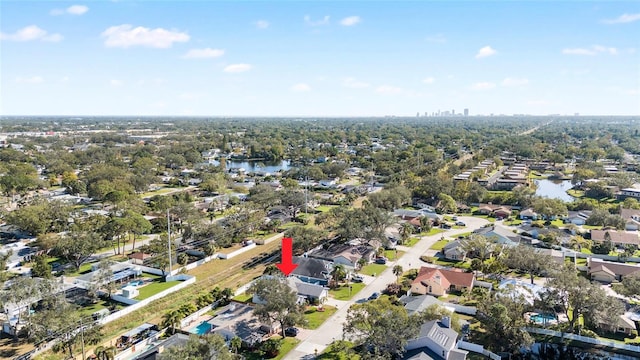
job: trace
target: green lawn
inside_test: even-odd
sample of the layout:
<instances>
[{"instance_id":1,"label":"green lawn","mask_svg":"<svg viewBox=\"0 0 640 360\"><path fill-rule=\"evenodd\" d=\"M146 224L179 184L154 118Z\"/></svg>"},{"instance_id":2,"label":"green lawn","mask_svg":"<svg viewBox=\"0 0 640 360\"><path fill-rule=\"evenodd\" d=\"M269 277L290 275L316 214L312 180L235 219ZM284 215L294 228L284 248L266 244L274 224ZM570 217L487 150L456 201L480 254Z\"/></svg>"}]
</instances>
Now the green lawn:
<instances>
[{"instance_id":1,"label":"green lawn","mask_svg":"<svg viewBox=\"0 0 640 360\"><path fill-rule=\"evenodd\" d=\"M404 253L403 251L397 250L385 250L384 252L384 256L388 259L392 261L395 261L396 259L401 257Z\"/></svg>"},{"instance_id":2,"label":"green lawn","mask_svg":"<svg viewBox=\"0 0 640 360\"><path fill-rule=\"evenodd\" d=\"M337 207L334 205L322 205L317 207L316 206L316 210L322 212L326 212L332 210L330 209Z\"/></svg>"},{"instance_id":3,"label":"green lawn","mask_svg":"<svg viewBox=\"0 0 640 360\"><path fill-rule=\"evenodd\" d=\"M248 292L243 292L245 293L239 294L240 295L234 297L233 300L236 301L244 303L251 301L253 297L252 295L247 293Z\"/></svg>"},{"instance_id":4,"label":"green lawn","mask_svg":"<svg viewBox=\"0 0 640 360\"><path fill-rule=\"evenodd\" d=\"M424 232L419 235L425 236L429 236L444 232L446 230L439 228L431 228L428 232Z\"/></svg>"},{"instance_id":5,"label":"green lawn","mask_svg":"<svg viewBox=\"0 0 640 360\"><path fill-rule=\"evenodd\" d=\"M324 311L317 311L317 308L314 306L304 311L304 316L307 321L305 328L310 329L316 329L322 325L327 319L337 311L337 308L330 306L323 306Z\"/></svg>"},{"instance_id":6,"label":"green lawn","mask_svg":"<svg viewBox=\"0 0 640 360\"><path fill-rule=\"evenodd\" d=\"M134 299L139 300L143 300L156 294L160 292L170 288L181 282L179 281L160 282L158 281L139 288L139 295Z\"/></svg>"},{"instance_id":7,"label":"green lawn","mask_svg":"<svg viewBox=\"0 0 640 360\"><path fill-rule=\"evenodd\" d=\"M430 247L431 250L435 250L439 251L443 249L443 247L447 245L450 242L447 240L439 240Z\"/></svg>"},{"instance_id":8,"label":"green lawn","mask_svg":"<svg viewBox=\"0 0 640 360\"><path fill-rule=\"evenodd\" d=\"M465 269L469 269L470 265L470 262L464 261L450 261L441 259L434 257L433 258L433 264L449 267L453 267Z\"/></svg>"},{"instance_id":9,"label":"green lawn","mask_svg":"<svg viewBox=\"0 0 640 360\"><path fill-rule=\"evenodd\" d=\"M378 264L369 264L365 266L360 270L360 273L367 275L372 276L375 274L377 275L383 272L387 267L386 265Z\"/></svg>"},{"instance_id":10,"label":"green lawn","mask_svg":"<svg viewBox=\"0 0 640 360\"><path fill-rule=\"evenodd\" d=\"M365 283L351 283L351 292L349 292L349 288L345 285L335 289L331 289L329 292L332 297L337 300L349 300L365 287Z\"/></svg>"},{"instance_id":11,"label":"green lawn","mask_svg":"<svg viewBox=\"0 0 640 360\"><path fill-rule=\"evenodd\" d=\"M404 246L411 247L413 246L420 241L421 238L419 237L411 237L403 244L402 245Z\"/></svg>"},{"instance_id":12,"label":"green lawn","mask_svg":"<svg viewBox=\"0 0 640 360\"><path fill-rule=\"evenodd\" d=\"M65 276L72 277L73 277L85 274L91 272L91 267L93 263L83 263L77 271L71 272L65 272Z\"/></svg>"},{"instance_id":13,"label":"green lawn","mask_svg":"<svg viewBox=\"0 0 640 360\"><path fill-rule=\"evenodd\" d=\"M169 193L173 191L176 191L181 190L186 188L184 187L178 187L174 188L163 188L153 191L147 192L140 194L140 197L143 198L152 197L156 195L161 195Z\"/></svg>"},{"instance_id":14,"label":"green lawn","mask_svg":"<svg viewBox=\"0 0 640 360\"><path fill-rule=\"evenodd\" d=\"M115 304L117 309L119 310L125 307L125 306L120 303L113 301L106 301L100 300L98 303L85 306L79 309L79 312L83 315L87 316L92 314L99 310L104 309L109 307L110 305Z\"/></svg>"}]
</instances>

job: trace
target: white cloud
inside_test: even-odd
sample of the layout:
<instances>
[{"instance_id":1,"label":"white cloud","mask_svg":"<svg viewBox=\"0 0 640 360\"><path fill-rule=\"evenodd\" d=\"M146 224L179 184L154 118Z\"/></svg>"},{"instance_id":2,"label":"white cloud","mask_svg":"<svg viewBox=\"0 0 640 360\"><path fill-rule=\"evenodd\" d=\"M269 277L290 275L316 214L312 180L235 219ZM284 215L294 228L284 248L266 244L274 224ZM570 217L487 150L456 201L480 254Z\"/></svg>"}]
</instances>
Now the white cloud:
<instances>
[{"instance_id":1,"label":"white cloud","mask_svg":"<svg viewBox=\"0 0 640 360\"><path fill-rule=\"evenodd\" d=\"M308 84L302 83L297 83L299 84L294 84L290 89L295 92L307 92L311 90L311 88Z\"/></svg>"},{"instance_id":2,"label":"white cloud","mask_svg":"<svg viewBox=\"0 0 640 360\"><path fill-rule=\"evenodd\" d=\"M472 90L476 90L480 91L485 90L489 90L494 88L497 86L493 83L489 82L480 82L472 85L471 88Z\"/></svg>"},{"instance_id":3,"label":"white cloud","mask_svg":"<svg viewBox=\"0 0 640 360\"><path fill-rule=\"evenodd\" d=\"M244 64L240 63L241 64L232 64L225 67L223 71L229 73L240 73L248 71L252 69L252 65L248 64Z\"/></svg>"},{"instance_id":4,"label":"white cloud","mask_svg":"<svg viewBox=\"0 0 640 360\"><path fill-rule=\"evenodd\" d=\"M426 84L433 84L435 82L435 78L432 77L428 77L422 80L422 82Z\"/></svg>"},{"instance_id":5,"label":"white cloud","mask_svg":"<svg viewBox=\"0 0 640 360\"><path fill-rule=\"evenodd\" d=\"M39 84L44 82L44 78L43 78L40 76L31 76L29 77L18 77L16 78L16 82L20 83L35 84Z\"/></svg>"},{"instance_id":6,"label":"white cloud","mask_svg":"<svg viewBox=\"0 0 640 360\"><path fill-rule=\"evenodd\" d=\"M640 20L640 13L630 14L626 14L626 13L614 19L607 19L602 21L603 23L610 24L614 24L629 23L634 22Z\"/></svg>"},{"instance_id":7,"label":"white cloud","mask_svg":"<svg viewBox=\"0 0 640 360\"><path fill-rule=\"evenodd\" d=\"M65 9L54 9L50 11L50 15L56 16L59 15L67 14L76 15L82 15L86 13L90 9L86 6L82 5L72 5Z\"/></svg>"},{"instance_id":8,"label":"white cloud","mask_svg":"<svg viewBox=\"0 0 640 360\"><path fill-rule=\"evenodd\" d=\"M355 78L349 77L350 78L345 78L342 82L342 86L349 88L366 88L370 86L370 84L365 82L359 81Z\"/></svg>"},{"instance_id":9,"label":"white cloud","mask_svg":"<svg viewBox=\"0 0 640 360\"><path fill-rule=\"evenodd\" d=\"M202 49L192 49L182 56L182 58L189 59L215 58L222 56L226 52L222 49L204 48Z\"/></svg>"},{"instance_id":10,"label":"white cloud","mask_svg":"<svg viewBox=\"0 0 640 360\"><path fill-rule=\"evenodd\" d=\"M490 46L484 46L486 47L482 47L478 52L475 57L477 59L488 57L493 55L497 53L497 51Z\"/></svg>"},{"instance_id":11,"label":"white cloud","mask_svg":"<svg viewBox=\"0 0 640 360\"><path fill-rule=\"evenodd\" d=\"M259 29L267 29L270 25L270 23L268 21L264 20L259 20L255 22L255 26Z\"/></svg>"},{"instance_id":12,"label":"white cloud","mask_svg":"<svg viewBox=\"0 0 640 360\"><path fill-rule=\"evenodd\" d=\"M382 94L399 94L403 92L403 89L399 87L388 85L381 85L376 88L376 92Z\"/></svg>"},{"instance_id":13,"label":"white cloud","mask_svg":"<svg viewBox=\"0 0 640 360\"><path fill-rule=\"evenodd\" d=\"M0 40L4 40L21 42L38 40L42 41L53 42L58 42L62 40L63 36L57 33L51 34L39 27L35 25L30 25L16 31L15 33L11 34L0 33Z\"/></svg>"},{"instance_id":14,"label":"white cloud","mask_svg":"<svg viewBox=\"0 0 640 360\"><path fill-rule=\"evenodd\" d=\"M325 16L320 20L312 20L310 16L309 15L305 15L304 18L305 23L310 26L320 26L329 24L330 16L327 15Z\"/></svg>"},{"instance_id":15,"label":"white cloud","mask_svg":"<svg viewBox=\"0 0 640 360\"><path fill-rule=\"evenodd\" d=\"M577 55L590 56L594 56L601 53L607 53L611 55L619 54L617 48L611 47L607 47L600 45L593 45L589 48L566 48L562 50L562 53L566 55Z\"/></svg>"},{"instance_id":16,"label":"white cloud","mask_svg":"<svg viewBox=\"0 0 640 360\"><path fill-rule=\"evenodd\" d=\"M104 31L101 35L105 40L105 46L112 47L128 48L134 46L139 46L157 48L170 48L174 42L186 42L190 40L190 36L187 33L159 28L152 29L140 26L135 28L129 24L124 24L110 27Z\"/></svg>"},{"instance_id":17,"label":"white cloud","mask_svg":"<svg viewBox=\"0 0 640 360\"><path fill-rule=\"evenodd\" d=\"M346 26L352 26L357 24L361 22L361 18L358 16L351 16L344 18L340 21L341 25Z\"/></svg>"},{"instance_id":18,"label":"white cloud","mask_svg":"<svg viewBox=\"0 0 640 360\"><path fill-rule=\"evenodd\" d=\"M123 85L123 81L115 79L111 79L110 81L110 85L116 87L122 86Z\"/></svg>"},{"instance_id":19,"label":"white cloud","mask_svg":"<svg viewBox=\"0 0 640 360\"><path fill-rule=\"evenodd\" d=\"M443 34L438 33L427 37L426 39L428 42L435 43L446 43L447 41L447 40Z\"/></svg>"},{"instance_id":20,"label":"white cloud","mask_svg":"<svg viewBox=\"0 0 640 360\"><path fill-rule=\"evenodd\" d=\"M509 87L517 87L527 85L530 81L526 78L514 78L506 77L502 82L502 86Z\"/></svg>"}]
</instances>

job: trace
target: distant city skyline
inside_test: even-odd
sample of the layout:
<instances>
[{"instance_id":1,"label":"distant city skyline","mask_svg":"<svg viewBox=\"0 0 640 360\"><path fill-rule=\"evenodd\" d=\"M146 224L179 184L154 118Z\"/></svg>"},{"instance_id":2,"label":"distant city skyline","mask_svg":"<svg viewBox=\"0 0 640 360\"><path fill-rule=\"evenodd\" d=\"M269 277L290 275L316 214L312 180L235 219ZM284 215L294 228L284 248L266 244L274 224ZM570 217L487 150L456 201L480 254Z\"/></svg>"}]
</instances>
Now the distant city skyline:
<instances>
[{"instance_id":1,"label":"distant city skyline","mask_svg":"<svg viewBox=\"0 0 640 360\"><path fill-rule=\"evenodd\" d=\"M3 1L0 5L0 115L229 116L335 117L340 116L413 116L448 111L470 116L498 114L565 115L640 115L640 6L634 2L465 2L423 1L320 2L136 1L122 0L81 2Z\"/></svg>"}]
</instances>

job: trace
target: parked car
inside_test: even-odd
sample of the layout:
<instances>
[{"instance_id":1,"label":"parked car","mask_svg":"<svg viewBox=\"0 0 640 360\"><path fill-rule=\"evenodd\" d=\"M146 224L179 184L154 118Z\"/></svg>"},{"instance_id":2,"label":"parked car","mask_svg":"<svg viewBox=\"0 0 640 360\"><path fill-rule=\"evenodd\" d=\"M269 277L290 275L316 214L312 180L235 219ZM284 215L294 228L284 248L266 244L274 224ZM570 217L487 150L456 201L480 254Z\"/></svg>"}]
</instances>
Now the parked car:
<instances>
[{"instance_id":1,"label":"parked car","mask_svg":"<svg viewBox=\"0 0 640 360\"><path fill-rule=\"evenodd\" d=\"M461 221L457 221L456 220L455 225L460 226L465 226L467 225L463 222Z\"/></svg>"},{"instance_id":2,"label":"parked car","mask_svg":"<svg viewBox=\"0 0 640 360\"><path fill-rule=\"evenodd\" d=\"M285 336L294 337L298 335L299 331L300 330L294 327L288 327L290 328L286 328L284 332L285 334Z\"/></svg>"},{"instance_id":3,"label":"parked car","mask_svg":"<svg viewBox=\"0 0 640 360\"><path fill-rule=\"evenodd\" d=\"M458 220L457 216L453 216L452 219L453 221L457 221Z\"/></svg>"},{"instance_id":4,"label":"parked car","mask_svg":"<svg viewBox=\"0 0 640 360\"><path fill-rule=\"evenodd\" d=\"M387 261L386 258L382 257L379 257L375 259L375 263L378 264L386 264Z\"/></svg>"},{"instance_id":5,"label":"parked car","mask_svg":"<svg viewBox=\"0 0 640 360\"><path fill-rule=\"evenodd\" d=\"M377 292L373 292L375 293L372 293L370 297L369 296L368 300L374 300L379 298L380 294Z\"/></svg>"},{"instance_id":6,"label":"parked car","mask_svg":"<svg viewBox=\"0 0 640 360\"><path fill-rule=\"evenodd\" d=\"M364 278L360 275L353 275L351 278L352 281L355 282L363 282Z\"/></svg>"}]
</instances>

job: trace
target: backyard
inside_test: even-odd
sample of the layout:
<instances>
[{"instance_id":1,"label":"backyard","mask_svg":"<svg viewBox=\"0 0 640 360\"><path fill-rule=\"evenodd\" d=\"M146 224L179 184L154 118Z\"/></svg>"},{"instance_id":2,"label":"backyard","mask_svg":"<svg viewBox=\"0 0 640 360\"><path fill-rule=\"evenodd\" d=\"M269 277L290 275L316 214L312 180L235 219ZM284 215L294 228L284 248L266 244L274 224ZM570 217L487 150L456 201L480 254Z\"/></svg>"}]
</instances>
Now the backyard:
<instances>
[{"instance_id":1,"label":"backyard","mask_svg":"<svg viewBox=\"0 0 640 360\"><path fill-rule=\"evenodd\" d=\"M180 283L182 281L173 281L165 282L155 281L147 285L139 288L138 287L139 295L134 299L139 300L143 300L172 287Z\"/></svg>"},{"instance_id":2,"label":"backyard","mask_svg":"<svg viewBox=\"0 0 640 360\"><path fill-rule=\"evenodd\" d=\"M307 321L305 328L310 329L316 329L322 325L327 319L337 311L337 308L330 306L323 306L324 311L318 311L317 307L313 306L304 311L304 316Z\"/></svg>"},{"instance_id":3,"label":"backyard","mask_svg":"<svg viewBox=\"0 0 640 360\"><path fill-rule=\"evenodd\" d=\"M387 267L386 265L378 264L368 264L363 267L360 271L360 273L371 276L374 276L383 272Z\"/></svg>"},{"instance_id":4,"label":"backyard","mask_svg":"<svg viewBox=\"0 0 640 360\"><path fill-rule=\"evenodd\" d=\"M348 300L352 298L356 294L365 287L365 283L351 283L351 292L347 285L343 285L335 289L331 289L329 293L332 295L334 299L339 300Z\"/></svg>"}]
</instances>

